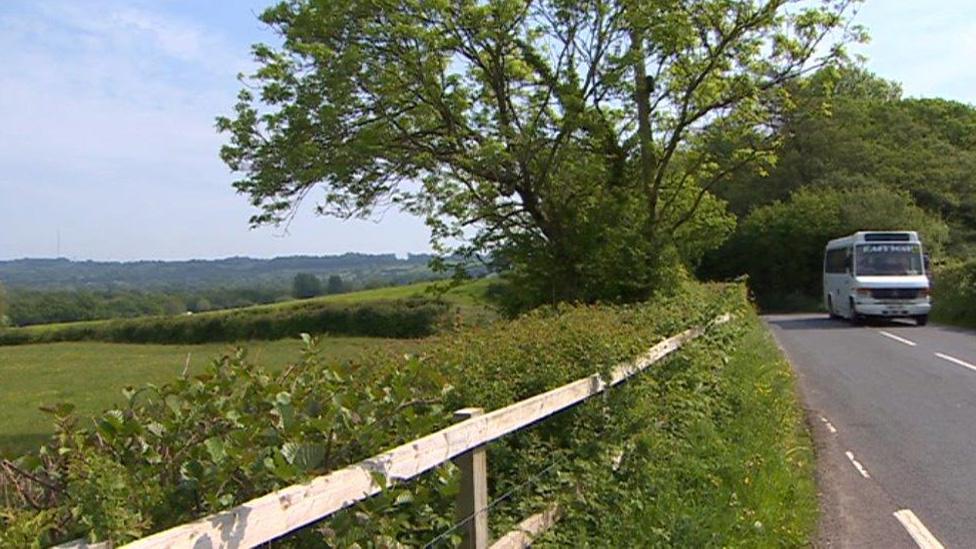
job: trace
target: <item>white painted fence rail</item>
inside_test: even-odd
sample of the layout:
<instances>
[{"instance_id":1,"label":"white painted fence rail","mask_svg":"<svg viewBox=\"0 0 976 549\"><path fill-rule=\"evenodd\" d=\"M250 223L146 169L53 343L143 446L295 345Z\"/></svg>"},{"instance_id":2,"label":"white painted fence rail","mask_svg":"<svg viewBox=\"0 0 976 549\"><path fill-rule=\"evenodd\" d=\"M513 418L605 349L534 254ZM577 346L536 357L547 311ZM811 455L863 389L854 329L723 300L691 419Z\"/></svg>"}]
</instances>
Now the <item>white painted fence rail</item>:
<instances>
[{"instance_id":1,"label":"white painted fence rail","mask_svg":"<svg viewBox=\"0 0 976 549\"><path fill-rule=\"evenodd\" d=\"M621 364L613 369L607 382L597 373L503 408L469 419L364 460L354 465L260 497L220 513L157 533L124 546L129 549L251 547L267 542L323 518L380 492L384 487L374 481L374 475L389 484L408 480L469 451L581 402L623 381L677 350L687 342L702 335L708 326L692 328L659 342L634 361ZM713 320L710 325L728 322L732 315L726 314ZM541 521L549 526L556 519L553 513ZM525 528L537 535L537 528Z\"/></svg>"}]
</instances>

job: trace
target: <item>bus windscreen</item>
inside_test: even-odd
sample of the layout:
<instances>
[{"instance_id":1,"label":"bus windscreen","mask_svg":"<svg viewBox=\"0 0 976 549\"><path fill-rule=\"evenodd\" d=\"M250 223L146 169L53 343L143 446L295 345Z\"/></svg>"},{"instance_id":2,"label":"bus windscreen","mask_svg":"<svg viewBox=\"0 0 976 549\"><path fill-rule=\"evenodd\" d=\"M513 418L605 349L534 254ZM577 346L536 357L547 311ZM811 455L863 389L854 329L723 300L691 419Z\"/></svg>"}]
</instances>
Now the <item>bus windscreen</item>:
<instances>
[{"instance_id":1,"label":"bus windscreen","mask_svg":"<svg viewBox=\"0 0 976 549\"><path fill-rule=\"evenodd\" d=\"M878 244L864 244L856 246L855 261L855 275L860 276L907 276L923 274L923 261L919 244L908 244L880 243Z\"/></svg>"}]
</instances>

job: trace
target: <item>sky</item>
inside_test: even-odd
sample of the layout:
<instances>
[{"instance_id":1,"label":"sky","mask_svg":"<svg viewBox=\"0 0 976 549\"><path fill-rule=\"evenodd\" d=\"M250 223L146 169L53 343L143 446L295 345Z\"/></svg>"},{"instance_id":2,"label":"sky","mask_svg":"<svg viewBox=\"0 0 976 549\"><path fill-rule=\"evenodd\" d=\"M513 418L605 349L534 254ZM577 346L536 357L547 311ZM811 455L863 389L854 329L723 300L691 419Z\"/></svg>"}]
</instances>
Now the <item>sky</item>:
<instances>
[{"instance_id":1,"label":"sky","mask_svg":"<svg viewBox=\"0 0 976 549\"><path fill-rule=\"evenodd\" d=\"M429 251L429 233L420 220L392 210L365 222L316 217L308 203L287 230L272 227L248 228L252 207L230 187L234 177L217 156L225 137L214 131L214 117L230 113L239 85L236 75L253 68L248 50L253 42L275 42L275 36L255 18L269 0L73 0L0 0L0 259L61 256L76 259L115 260L213 258L241 255L260 257L300 254L318 255L356 252L405 254ZM901 83L906 96L943 97L976 105L976 1L956 0L925 3L914 0L867 0L860 8L857 21L868 28L872 42L852 49L865 57L868 70Z\"/></svg>"}]
</instances>

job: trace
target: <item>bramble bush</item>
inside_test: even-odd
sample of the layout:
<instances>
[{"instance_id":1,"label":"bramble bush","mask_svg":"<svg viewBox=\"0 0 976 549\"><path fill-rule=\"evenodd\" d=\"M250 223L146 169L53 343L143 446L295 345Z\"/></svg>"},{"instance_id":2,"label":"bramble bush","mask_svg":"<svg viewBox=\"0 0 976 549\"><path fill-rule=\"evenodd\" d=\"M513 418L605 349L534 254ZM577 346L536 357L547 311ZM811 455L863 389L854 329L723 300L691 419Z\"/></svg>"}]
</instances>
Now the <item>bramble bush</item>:
<instances>
[{"instance_id":1,"label":"bramble bush","mask_svg":"<svg viewBox=\"0 0 976 549\"><path fill-rule=\"evenodd\" d=\"M428 299L407 299L353 304L323 303L304 303L205 313L189 315L150 317L19 328L0 329L0 345L9 345L66 341L100 341L126 343L196 343L257 340L273 340L296 336L301 333L400 338L415 338L429 336L450 321L450 307L447 303Z\"/></svg>"},{"instance_id":2,"label":"bramble bush","mask_svg":"<svg viewBox=\"0 0 976 549\"><path fill-rule=\"evenodd\" d=\"M936 321L971 327L976 326L976 260L971 259L964 261L957 261L937 266L934 273L932 291L933 289L932 301L933 305L932 316Z\"/></svg>"},{"instance_id":3,"label":"bramble bush","mask_svg":"<svg viewBox=\"0 0 976 549\"><path fill-rule=\"evenodd\" d=\"M556 500L563 504L569 516L543 542L564 543L568 534L597 546L628 532L630 542L651 546L706 540L719 545L741 545L778 539L801 540L810 523L802 511L816 508L815 496L805 499L790 491L812 489L810 470L790 460L803 454L799 420L784 366L745 361L733 380L727 371L744 336L759 328L741 287L688 285L668 297L628 306L567 306L537 310L508 323L441 334L411 357L379 352L357 363L325 364L308 336L303 360L275 374L252 365L243 352L216 360L205 374L160 386L127 391L127 404L84 423L73 417L69 406L51 407L58 431L47 446L0 469L0 545L29 541L48 543L79 537L125 541L221 510L268 492L344 466L450 424L452 410L473 405L492 410L631 359L667 335L707 322L723 312L735 312L740 320L713 328L674 357L601 396L489 445L489 500L510 494L489 513L495 535ZM457 489L456 468L448 464L286 537L281 543L325 547L423 545L442 535L447 546L457 542L453 504ZM752 492L767 472L783 494L765 488L758 496ZM733 518L717 520L732 504ZM675 513L700 513L677 521ZM619 522L625 516L633 522L625 528Z\"/></svg>"}]
</instances>

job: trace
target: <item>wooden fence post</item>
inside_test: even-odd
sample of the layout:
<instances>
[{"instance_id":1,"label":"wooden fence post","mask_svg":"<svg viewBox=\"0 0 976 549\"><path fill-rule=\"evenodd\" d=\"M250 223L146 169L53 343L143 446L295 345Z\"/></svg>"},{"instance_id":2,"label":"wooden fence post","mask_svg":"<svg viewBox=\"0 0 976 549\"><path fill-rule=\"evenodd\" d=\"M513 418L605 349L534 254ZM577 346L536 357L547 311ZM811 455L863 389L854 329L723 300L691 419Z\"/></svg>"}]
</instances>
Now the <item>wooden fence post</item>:
<instances>
[{"instance_id":1,"label":"wooden fence post","mask_svg":"<svg viewBox=\"0 0 976 549\"><path fill-rule=\"evenodd\" d=\"M488 500L487 477L487 458L485 446L479 446L455 458L454 462L459 467L461 474L461 482L456 507L456 516L459 521L466 521L461 530L463 537L460 549L487 549L489 536L487 508ZM464 420L485 414L483 408L465 408L455 412L455 419Z\"/></svg>"}]
</instances>

